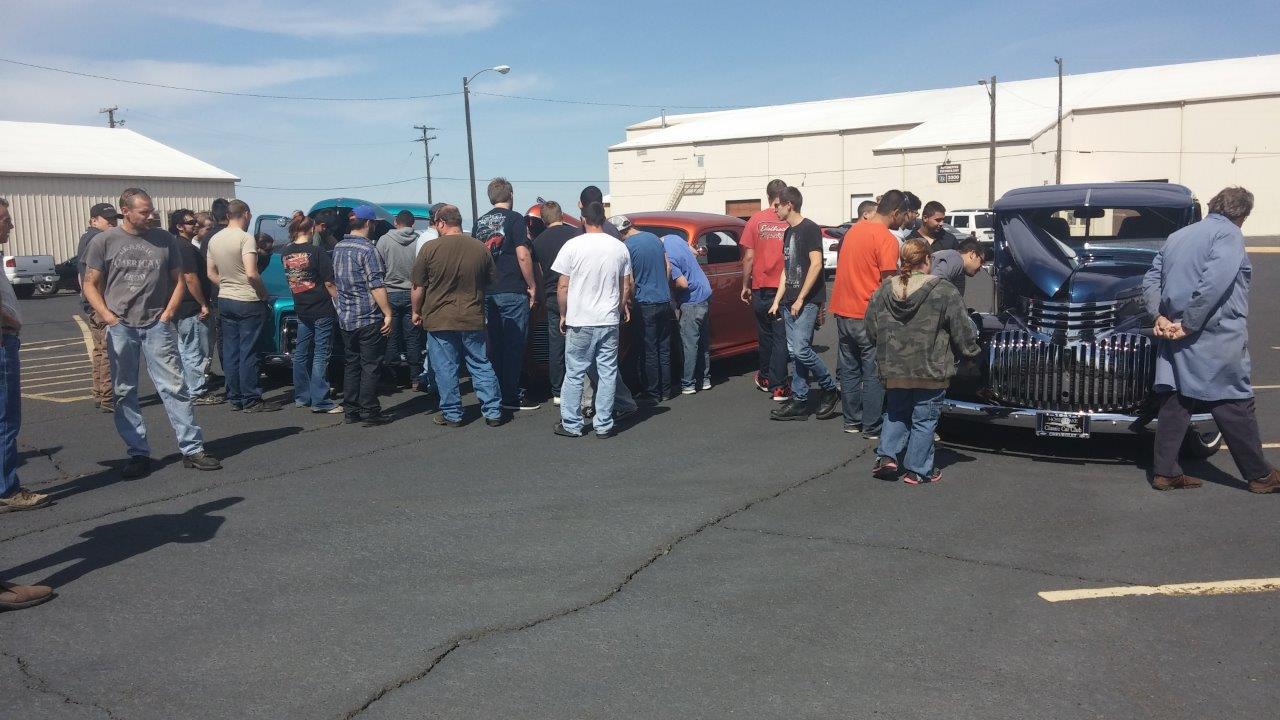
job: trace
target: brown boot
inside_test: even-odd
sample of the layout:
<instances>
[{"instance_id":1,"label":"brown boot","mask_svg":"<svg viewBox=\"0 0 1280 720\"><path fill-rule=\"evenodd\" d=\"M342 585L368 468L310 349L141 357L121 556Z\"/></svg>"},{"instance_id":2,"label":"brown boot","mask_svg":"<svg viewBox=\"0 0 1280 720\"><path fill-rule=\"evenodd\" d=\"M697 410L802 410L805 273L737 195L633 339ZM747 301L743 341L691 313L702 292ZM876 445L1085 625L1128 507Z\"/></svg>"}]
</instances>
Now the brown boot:
<instances>
[{"instance_id":1,"label":"brown boot","mask_svg":"<svg viewBox=\"0 0 1280 720\"><path fill-rule=\"evenodd\" d=\"M1271 473L1263 478L1250 481L1248 488L1251 492L1258 493L1265 493L1280 492L1280 471L1273 469Z\"/></svg>"},{"instance_id":2,"label":"brown boot","mask_svg":"<svg viewBox=\"0 0 1280 720\"><path fill-rule=\"evenodd\" d=\"M34 606L51 599L54 595L52 589L47 586L27 586L8 583L0 581L0 611L22 609Z\"/></svg>"},{"instance_id":3,"label":"brown boot","mask_svg":"<svg viewBox=\"0 0 1280 720\"><path fill-rule=\"evenodd\" d=\"M1152 480L1151 485L1154 489L1165 491L1173 489L1188 489L1201 487L1203 483L1201 479L1183 474L1175 477L1170 477L1159 475L1155 475Z\"/></svg>"}]
</instances>

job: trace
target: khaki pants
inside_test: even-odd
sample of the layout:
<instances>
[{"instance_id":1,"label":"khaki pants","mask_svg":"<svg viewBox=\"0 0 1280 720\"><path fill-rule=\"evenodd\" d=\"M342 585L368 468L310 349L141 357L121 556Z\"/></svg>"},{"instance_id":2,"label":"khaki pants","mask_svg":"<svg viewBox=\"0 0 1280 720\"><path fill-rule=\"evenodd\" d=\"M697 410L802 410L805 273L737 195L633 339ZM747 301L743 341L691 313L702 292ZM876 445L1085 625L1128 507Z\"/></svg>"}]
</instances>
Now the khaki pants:
<instances>
[{"instance_id":1,"label":"khaki pants","mask_svg":"<svg viewBox=\"0 0 1280 720\"><path fill-rule=\"evenodd\" d=\"M107 326L97 315L96 311L90 310L86 315L90 331L92 346L91 354L92 370L93 393L95 401L110 406L114 405L114 399L105 336Z\"/></svg>"}]
</instances>

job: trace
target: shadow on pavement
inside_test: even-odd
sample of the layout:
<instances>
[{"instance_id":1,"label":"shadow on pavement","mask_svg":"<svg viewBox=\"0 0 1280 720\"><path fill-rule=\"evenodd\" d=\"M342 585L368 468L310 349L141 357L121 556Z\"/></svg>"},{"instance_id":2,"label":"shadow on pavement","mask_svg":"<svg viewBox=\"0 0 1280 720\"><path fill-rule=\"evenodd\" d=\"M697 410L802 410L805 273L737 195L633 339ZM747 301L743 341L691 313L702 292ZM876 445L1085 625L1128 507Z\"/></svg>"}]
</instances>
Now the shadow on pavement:
<instances>
[{"instance_id":1,"label":"shadow on pavement","mask_svg":"<svg viewBox=\"0 0 1280 720\"><path fill-rule=\"evenodd\" d=\"M69 563L74 563L57 571L37 583L60 588L95 570L107 567L169 544L203 543L213 538L225 521L224 517L211 514L241 502L243 497L229 497L198 505L183 513L150 515L98 526L81 534L83 541L35 560L7 569L8 577L19 577Z\"/></svg>"}]
</instances>

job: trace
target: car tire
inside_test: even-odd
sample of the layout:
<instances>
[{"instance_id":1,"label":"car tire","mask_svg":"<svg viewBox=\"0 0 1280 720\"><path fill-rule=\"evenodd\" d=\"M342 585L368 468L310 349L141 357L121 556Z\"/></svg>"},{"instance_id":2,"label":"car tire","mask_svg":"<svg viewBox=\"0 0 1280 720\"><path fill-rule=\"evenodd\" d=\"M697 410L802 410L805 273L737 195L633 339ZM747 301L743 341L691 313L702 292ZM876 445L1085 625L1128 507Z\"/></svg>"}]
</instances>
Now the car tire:
<instances>
[{"instance_id":1,"label":"car tire","mask_svg":"<svg viewBox=\"0 0 1280 720\"><path fill-rule=\"evenodd\" d=\"M1181 457L1196 459L1206 459L1217 453L1223 447L1223 440L1221 432L1216 429L1208 433L1200 433L1192 429L1186 433L1180 452Z\"/></svg>"},{"instance_id":2,"label":"car tire","mask_svg":"<svg viewBox=\"0 0 1280 720\"><path fill-rule=\"evenodd\" d=\"M59 289L59 284L56 282L43 282L35 284L35 293L38 295L43 297L56 295Z\"/></svg>"},{"instance_id":3,"label":"car tire","mask_svg":"<svg viewBox=\"0 0 1280 720\"><path fill-rule=\"evenodd\" d=\"M25 285L17 285L13 286L16 297L20 299L30 299L33 295L35 291L35 285L23 284Z\"/></svg>"}]
</instances>

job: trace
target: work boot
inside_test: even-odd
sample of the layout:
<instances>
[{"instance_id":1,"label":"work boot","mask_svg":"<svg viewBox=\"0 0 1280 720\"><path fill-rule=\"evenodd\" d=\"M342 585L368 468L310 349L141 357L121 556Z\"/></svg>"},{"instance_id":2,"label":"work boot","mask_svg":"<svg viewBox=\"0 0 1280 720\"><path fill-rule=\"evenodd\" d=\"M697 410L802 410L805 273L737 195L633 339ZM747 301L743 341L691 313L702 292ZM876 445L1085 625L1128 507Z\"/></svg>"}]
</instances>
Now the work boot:
<instances>
[{"instance_id":1,"label":"work boot","mask_svg":"<svg viewBox=\"0 0 1280 720\"><path fill-rule=\"evenodd\" d=\"M184 456L183 463L183 468L192 468L204 471L210 471L223 469L219 461L202 450L200 452Z\"/></svg>"},{"instance_id":2,"label":"work boot","mask_svg":"<svg viewBox=\"0 0 1280 720\"><path fill-rule=\"evenodd\" d=\"M51 502L50 495L37 493L21 488L6 497L0 497L0 513L36 509L48 506Z\"/></svg>"},{"instance_id":3,"label":"work boot","mask_svg":"<svg viewBox=\"0 0 1280 720\"><path fill-rule=\"evenodd\" d=\"M1280 471L1273 469L1271 473L1263 478L1250 481L1248 488L1251 492L1263 494L1264 493L1280 492Z\"/></svg>"},{"instance_id":4,"label":"work boot","mask_svg":"<svg viewBox=\"0 0 1280 720\"><path fill-rule=\"evenodd\" d=\"M786 421L797 420L802 421L806 420L809 414L808 399L801 399L793 398L770 413L770 420Z\"/></svg>"},{"instance_id":5,"label":"work boot","mask_svg":"<svg viewBox=\"0 0 1280 720\"><path fill-rule=\"evenodd\" d=\"M1175 489L1189 489L1201 487L1203 483L1201 479L1183 474L1175 477L1162 476L1157 474L1153 478L1151 484L1153 488L1161 491L1165 491Z\"/></svg>"},{"instance_id":6,"label":"work boot","mask_svg":"<svg viewBox=\"0 0 1280 720\"><path fill-rule=\"evenodd\" d=\"M815 417L820 420L824 420L833 418L842 415L842 409L839 407L841 398L839 391L835 389L820 391Z\"/></svg>"},{"instance_id":7,"label":"work boot","mask_svg":"<svg viewBox=\"0 0 1280 720\"><path fill-rule=\"evenodd\" d=\"M54 597L52 588L45 586L29 586L13 584L0 581L0 611L23 609L42 603Z\"/></svg>"},{"instance_id":8,"label":"work boot","mask_svg":"<svg viewBox=\"0 0 1280 720\"><path fill-rule=\"evenodd\" d=\"M144 456L131 456L127 464L122 470L121 474L124 479L134 479L142 477L150 473L152 468L152 461L150 457Z\"/></svg>"}]
</instances>

